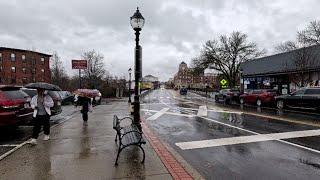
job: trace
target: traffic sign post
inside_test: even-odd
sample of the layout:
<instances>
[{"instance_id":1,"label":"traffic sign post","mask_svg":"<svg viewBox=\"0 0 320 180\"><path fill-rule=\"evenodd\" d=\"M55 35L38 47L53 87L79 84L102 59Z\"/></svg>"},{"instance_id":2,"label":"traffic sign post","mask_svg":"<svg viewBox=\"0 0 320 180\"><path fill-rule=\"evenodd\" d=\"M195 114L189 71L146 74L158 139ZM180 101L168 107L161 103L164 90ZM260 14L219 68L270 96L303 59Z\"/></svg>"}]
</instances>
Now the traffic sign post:
<instances>
[{"instance_id":1,"label":"traffic sign post","mask_svg":"<svg viewBox=\"0 0 320 180\"><path fill-rule=\"evenodd\" d=\"M223 78L220 82L222 88L227 88L228 81L224 79Z\"/></svg>"},{"instance_id":2,"label":"traffic sign post","mask_svg":"<svg viewBox=\"0 0 320 180\"><path fill-rule=\"evenodd\" d=\"M87 69L87 60L72 60L72 69L78 69L79 71L79 87L81 90L82 85L81 84L81 69Z\"/></svg>"}]
</instances>

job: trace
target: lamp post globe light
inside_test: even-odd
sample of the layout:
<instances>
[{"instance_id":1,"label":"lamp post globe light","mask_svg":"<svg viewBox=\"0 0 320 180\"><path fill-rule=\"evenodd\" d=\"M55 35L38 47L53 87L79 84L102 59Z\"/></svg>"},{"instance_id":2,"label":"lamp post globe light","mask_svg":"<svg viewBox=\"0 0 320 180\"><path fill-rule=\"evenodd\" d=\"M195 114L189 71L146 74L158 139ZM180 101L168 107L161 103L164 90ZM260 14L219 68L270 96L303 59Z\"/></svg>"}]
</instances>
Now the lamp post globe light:
<instances>
[{"instance_id":1,"label":"lamp post globe light","mask_svg":"<svg viewBox=\"0 0 320 180\"><path fill-rule=\"evenodd\" d=\"M131 103L131 77L132 69L130 68L128 69L129 77L129 89L128 87L129 93L129 98L128 103Z\"/></svg>"},{"instance_id":2,"label":"lamp post globe light","mask_svg":"<svg viewBox=\"0 0 320 180\"><path fill-rule=\"evenodd\" d=\"M134 71L135 75L135 83L134 94L135 92L134 99L134 122L138 127L141 131L140 116L140 105L139 98L140 88L140 84L142 73L141 62L142 64L141 57L141 47L139 44L139 38L140 32L144 26L145 20L144 18L137 7L137 9L136 11L130 19L130 23L132 27L135 32L135 40L136 44L135 49L135 67Z\"/></svg>"}]
</instances>

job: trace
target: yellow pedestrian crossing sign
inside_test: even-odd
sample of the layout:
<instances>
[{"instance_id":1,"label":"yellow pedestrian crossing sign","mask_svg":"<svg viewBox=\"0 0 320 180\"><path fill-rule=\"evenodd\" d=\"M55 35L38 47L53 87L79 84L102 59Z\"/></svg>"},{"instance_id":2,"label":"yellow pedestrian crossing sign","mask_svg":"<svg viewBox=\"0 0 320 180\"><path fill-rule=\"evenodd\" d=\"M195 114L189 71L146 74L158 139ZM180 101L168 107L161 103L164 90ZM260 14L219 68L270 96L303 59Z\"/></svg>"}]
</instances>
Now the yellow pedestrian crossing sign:
<instances>
[{"instance_id":1,"label":"yellow pedestrian crossing sign","mask_svg":"<svg viewBox=\"0 0 320 180\"><path fill-rule=\"evenodd\" d=\"M228 84L227 80L223 79L220 81L220 83L222 88L226 88L227 86L227 82Z\"/></svg>"}]
</instances>

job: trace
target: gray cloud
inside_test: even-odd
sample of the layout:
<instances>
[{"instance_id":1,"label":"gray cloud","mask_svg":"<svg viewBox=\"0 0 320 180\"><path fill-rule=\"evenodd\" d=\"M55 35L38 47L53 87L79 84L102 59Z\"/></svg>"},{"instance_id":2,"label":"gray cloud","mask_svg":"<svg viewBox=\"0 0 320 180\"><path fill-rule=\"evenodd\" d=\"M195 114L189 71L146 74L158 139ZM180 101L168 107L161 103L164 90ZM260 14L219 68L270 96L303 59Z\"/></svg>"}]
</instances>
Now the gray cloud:
<instances>
[{"instance_id":1,"label":"gray cloud","mask_svg":"<svg viewBox=\"0 0 320 180\"><path fill-rule=\"evenodd\" d=\"M106 69L112 74L126 77L128 68L133 66L134 33L129 25L129 18L134 12L137 5L147 21L141 35L141 44L143 48L143 75L152 74L159 76L161 80L166 80L176 72L179 63L183 60L189 63L191 58L199 54L199 50L204 42L215 37L220 34L227 34L235 30L241 31L248 34L251 41L257 42L259 47L267 49L269 53L273 53L273 47L283 41L294 39L297 31L303 28L312 20L319 19L320 13L314 7L319 7L320 2L316 0L263 0L259 1L251 0L165 0L159 1L143 0L93 0L89 1L71 0L66 1L60 0L50 1L30 0L26 1L20 0L14 0L10 1L0 0L1 11L0 38L1 46L5 46L26 49L33 49L47 53L57 52L61 56L68 71L72 74L77 72L71 70L71 59L80 58L84 51L94 49L103 54L105 58Z\"/></svg>"}]
</instances>

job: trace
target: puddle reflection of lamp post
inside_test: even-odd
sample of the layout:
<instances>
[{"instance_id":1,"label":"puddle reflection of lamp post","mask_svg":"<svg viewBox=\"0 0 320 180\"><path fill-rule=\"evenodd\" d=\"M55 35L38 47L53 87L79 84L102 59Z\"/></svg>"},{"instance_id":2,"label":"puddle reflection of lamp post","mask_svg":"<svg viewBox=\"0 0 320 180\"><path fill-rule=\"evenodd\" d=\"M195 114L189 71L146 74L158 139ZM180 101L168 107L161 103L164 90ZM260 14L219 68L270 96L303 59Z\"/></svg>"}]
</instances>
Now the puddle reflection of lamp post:
<instances>
[{"instance_id":1,"label":"puddle reflection of lamp post","mask_svg":"<svg viewBox=\"0 0 320 180\"><path fill-rule=\"evenodd\" d=\"M130 23L132 27L135 32L136 40L135 38L136 43L135 50L135 87L134 89L135 93L134 100L134 124L135 122L140 130L141 130L140 117L140 104L139 100L140 82L142 73L141 62L142 64L141 57L141 48L139 44L139 38L140 32L144 25L145 21L145 20L141 13L140 13L138 7L137 9L133 16L131 17L130 18Z\"/></svg>"}]
</instances>

